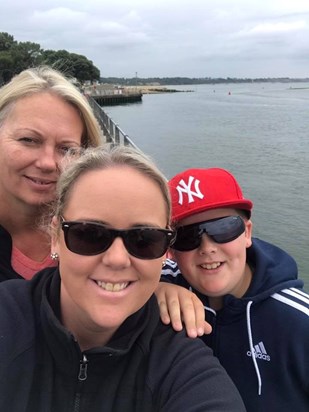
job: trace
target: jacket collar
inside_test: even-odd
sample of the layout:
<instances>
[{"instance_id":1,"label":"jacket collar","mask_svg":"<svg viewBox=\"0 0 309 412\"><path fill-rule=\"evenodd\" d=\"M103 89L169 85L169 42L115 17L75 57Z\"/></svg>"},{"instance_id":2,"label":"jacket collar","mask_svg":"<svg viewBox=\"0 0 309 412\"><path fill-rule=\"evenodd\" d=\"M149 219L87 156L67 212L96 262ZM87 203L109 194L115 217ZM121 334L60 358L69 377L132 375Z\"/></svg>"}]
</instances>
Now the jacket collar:
<instances>
[{"instance_id":1,"label":"jacket collar","mask_svg":"<svg viewBox=\"0 0 309 412\"><path fill-rule=\"evenodd\" d=\"M60 322L61 317L60 304L60 287L61 283L59 269L47 269L40 272L40 274L35 276L39 278L39 284L36 293L36 305L38 305L39 321L42 328L43 338L47 344L48 348L59 368L66 372L69 370L76 376L76 370L71 365L78 365L83 356L77 342L74 337ZM151 339L159 321L159 311L156 298L154 294L147 303L137 312L129 317L120 327L114 335L110 342L105 346L95 348L85 351L86 356L94 356L99 359L104 359L111 356L124 356L137 344L141 347L143 351L148 352Z\"/></svg>"}]
</instances>

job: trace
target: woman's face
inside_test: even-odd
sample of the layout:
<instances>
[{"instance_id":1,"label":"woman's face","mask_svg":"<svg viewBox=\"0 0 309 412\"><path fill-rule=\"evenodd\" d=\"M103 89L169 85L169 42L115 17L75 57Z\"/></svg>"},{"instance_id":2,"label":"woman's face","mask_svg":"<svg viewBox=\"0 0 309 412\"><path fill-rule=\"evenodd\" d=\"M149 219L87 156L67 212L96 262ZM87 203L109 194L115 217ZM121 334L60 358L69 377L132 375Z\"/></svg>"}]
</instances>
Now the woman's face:
<instances>
[{"instance_id":1,"label":"woman's face","mask_svg":"<svg viewBox=\"0 0 309 412\"><path fill-rule=\"evenodd\" d=\"M53 240L52 250L59 254L61 279L61 299L62 319L65 326L74 333L76 337L92 335L100 340L100 335L110 337L119 326L131 315L140 309L151 296L158 284L164 256L153 260L143 260L130 255L120 237L116 237L112 244L106 251L94 256L82 256L68 250L64 241L63 230ZM137 228L141 226L147 226L157 228L166 228L167 222L167 215L166 206L160 188L150 178L145 176L128 166L114 166L107 169L89 172L79 178L73 187L63 214L66 221L78 220L99 222L110 228L119 229Z\"/></svg>"},{"instance_id":2,"label":"woman's face","mask_svg":"<svg viewBox=\"0 0 309 412\"><path fill-rule=\"evenodd\" d=\"M83 123L76 109L57 96L45 92L32 95L18 100L0 127L0 191L2 199L6 199L9 208L16 202L33 206L51 201L54 197L56 184L59 174L59 163L69 148L80 147L83 130Z\"/></svg>"}]
</instances>

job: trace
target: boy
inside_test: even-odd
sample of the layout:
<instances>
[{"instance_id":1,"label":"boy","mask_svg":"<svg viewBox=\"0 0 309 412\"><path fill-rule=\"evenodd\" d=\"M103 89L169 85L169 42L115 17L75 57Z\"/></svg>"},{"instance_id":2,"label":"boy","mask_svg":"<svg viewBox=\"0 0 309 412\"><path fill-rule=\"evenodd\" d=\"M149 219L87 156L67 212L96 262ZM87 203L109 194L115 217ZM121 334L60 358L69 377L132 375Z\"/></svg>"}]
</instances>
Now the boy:
<instances>
[{"instance_id":1,"label":"boy","mask_svg":"<svg viewBox=\"0 0 309 412\"><path fill-rule=\"evenodd\" d=\"M189 169L175 176L169 183L172 200L172 220L177 230L177 236L170 255L177 264L168 259L163 269L162 281L177 284L193 291L203 303L206 312L206 318L212 327L212 334L202 336L203 341L210 346L235 383L242 396L248 411L288 411L293 410L300 412L309 410L309 361L307 356L309 345L309 296L302 290L303 282L297 279L297 267L295 261L284 251L273 245L252 237L252 223L250 219L253 205L251 201L243 197L241 188L234 177L224 169L213 168L209 169ZM180 308L185 312L184 302L179 301ZM167 297L165 304L169 305Z\"/></svg>"}]
</instances>

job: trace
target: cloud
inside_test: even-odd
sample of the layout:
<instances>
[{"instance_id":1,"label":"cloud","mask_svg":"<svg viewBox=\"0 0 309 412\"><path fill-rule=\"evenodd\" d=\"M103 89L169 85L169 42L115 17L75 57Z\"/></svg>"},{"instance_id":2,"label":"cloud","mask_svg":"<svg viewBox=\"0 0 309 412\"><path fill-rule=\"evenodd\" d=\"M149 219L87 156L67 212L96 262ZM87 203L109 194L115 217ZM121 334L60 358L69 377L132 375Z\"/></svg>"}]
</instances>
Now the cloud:
<instances>
[{"instance_id":1,"label":"cloud","mask_svg":"<svg viewBox=\"0 0 309 412\"><path fill-rule=\"evenodd\" d=\"M309 0L220 0L129 0L60 0L29 0L25 2L13 0L1 5L0 24L1 30L10 33L19 41L32 41L38 43L45 49L65 49L71 52L82 54L91 60L101 71L102 76L133 77L137 71L141 77L159 76L220 77L242 77L251 76L258 77L268 71L269 77L281 76L284 69L288 77L308 77L309 65L308 45L309 41Z\"/></svg>"},{"instance_id":2,"label":"cloud","mask_svg":"<svg viewBox=\"0 0 309 412\"><path fill-rule=\"evenodd\" d=\"M305 21L296 21L294 22L285 22L267 23L263 23L256 26L249 31L249 35L251 33L253 34L258 33L272 34L270 33L283 33L300 30L307 27L307 25Z\"/></svg>"}]
</instances>

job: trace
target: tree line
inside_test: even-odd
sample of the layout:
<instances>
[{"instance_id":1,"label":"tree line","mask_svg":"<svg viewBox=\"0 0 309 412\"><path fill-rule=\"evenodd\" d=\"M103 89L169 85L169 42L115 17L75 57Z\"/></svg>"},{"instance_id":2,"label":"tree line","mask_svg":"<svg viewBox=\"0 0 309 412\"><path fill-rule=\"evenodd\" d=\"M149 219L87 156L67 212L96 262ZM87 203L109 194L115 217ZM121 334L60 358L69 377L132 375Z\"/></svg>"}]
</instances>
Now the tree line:
<instances>
[{"instance_id":1,"label":"tree line","mask_svg":"<svg viewBox=\"0 0 309 412\"><path fill-rule=\"evenodd\" d=\"M100 71L92 62L82 55L74 53L70 53L65 50L44 50L38 43L28 42L19 42L15 40L13 36L5 32L0 32L0 85L9 81L15 75L28 68L40 65L48 65L62 72L68 76L75 78L82 83L87 80L94 81L100 79Z\"/></svg>"},{"instance_id":2,"label":"tree line","mask_svg":"<svg viewBox=\"0 0 309 412\"><path fill-rule=\"evenodd\" d=\"M101 77L100 82L108 84L115 84L125 86L133 86L156 85L168 86L175 85L187 85L210 84L219 84L242 83L256 83L279 82L283 83L296 82L309 82L309 78L292 78L286 77L282 78L233 78L229 77L225 78L214 78L208 77L200 78L178 77L165 77L161 78L157 77L147 78L139 78L135 77L129 78L107 77Z\"/></svg>"}]
</instances>

